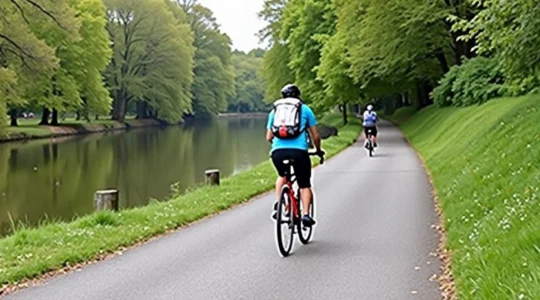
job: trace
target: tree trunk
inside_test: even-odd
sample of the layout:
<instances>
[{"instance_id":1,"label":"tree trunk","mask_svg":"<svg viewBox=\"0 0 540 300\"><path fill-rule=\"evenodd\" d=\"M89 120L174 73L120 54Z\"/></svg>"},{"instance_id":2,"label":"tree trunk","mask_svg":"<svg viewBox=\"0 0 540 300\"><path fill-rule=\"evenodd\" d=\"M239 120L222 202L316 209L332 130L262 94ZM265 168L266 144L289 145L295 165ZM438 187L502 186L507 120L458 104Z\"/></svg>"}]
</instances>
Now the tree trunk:
<instances>
[{"instance_id":1,"label":"tree trunk","mask_svg":"<svg viewBox=\"0 0 540 300\"><path fill-rule=\"evenodd\" d=\"M40 125L49 125L49 119L48 121L50 114L50 110L47 108L43 108L43 111L41 121L39 124Z\"/></svg>"},{"instance_id":2,"label":"tree trunk","mask_svg":"<svg viewBox=\"0 0 540 300\"><path fill-rule=\"evenodd\" d=\"M76 119L78 122L81 118L81 114L79 110L77 110L76 113Z\"/></svg>"},{"instance_id":3,"label":"tree trunk","mask_svg":"<svg viewBox=\"0 0 540 300\"><path fill-rule=\"evenodd\" d=\"M13 109L11 110L10 111L10 126L17 127L18 125L18 111L17 109Z\"/></svg>"},{"instance_id":4,"label":"tree trunk","mask_svg":"<svg viewBox=\"0 0 540 300\"><path fill-rule=\"evenodd\" d=\"M135 118L140 119L146 119L149 117L148 110L148 106L147 102L141 101L140 101L136 103L137 117Z\"/></svg>"},{"instance_id":5,"label":"tree trunk","mask_svg":"<svg viewBox=\"0 0 540 300\"><path fill-rule=\"evenodd\" d=\"M347 113L347 106L348 105L344 104L343 103L342 108L343 124L346 125L348 124Z\"/></svg>"},{"instance_id":6,"label":"tree trunk","mask_svg":"<svg viewBox=\"0 0 540 300\"><path fill-rule=\"evenodd\" d=\"M53 109L52 114L51 125L56 126L59 124L58 121L58 111L55 109Z\"/></svg>"},{"instance_id":7,"label":"tree trunk","mask_svg":"<svg viewBox=\"0 0 540 300\"><path fill-rule=\"evenodd\" d=\"M423 87L424 94L424 98L423 96L424 102L421 104L423 105L422 108L430 105L434 103L433 102L430 95L433 90L433 88L431 84L427 81L424 81L424 89Z\"/></svg>"},{"instance_id":8,"label":"tree trunk","mask_svg":"<svg viewBox=\"0 0 540 300\"><path fill-rule=\"evenodd\" d=\"M116 120L117 121L122 122L125 120L126 98L124 89L119 89L116 93L114 100L112 116L112 120Z\"/></svg>"},{"instance_id":9,"label":"tree trunk","mask_svg":"<svg viewBox=\"0 0 540 300\"><path fill-rule=\"evenodd\" d=\"M437 49L435 55L435 56L439 62L443 74L446 74L449 70L449 65L443 50L441 49Z\"/></svg>"},{"instance_id":10,"label":"tree trunk","mask_svg":"<svg viewBox=\"0 0 540 300\"><path fill-rule=\"evenodd\" d=\"M430 83L426 81L416 82L417 91L414 106L418 109L419 109L423 108L432 104L432 101L430 97L430 94L433 89L433 88Z\"/></svg>"}]
</instances>

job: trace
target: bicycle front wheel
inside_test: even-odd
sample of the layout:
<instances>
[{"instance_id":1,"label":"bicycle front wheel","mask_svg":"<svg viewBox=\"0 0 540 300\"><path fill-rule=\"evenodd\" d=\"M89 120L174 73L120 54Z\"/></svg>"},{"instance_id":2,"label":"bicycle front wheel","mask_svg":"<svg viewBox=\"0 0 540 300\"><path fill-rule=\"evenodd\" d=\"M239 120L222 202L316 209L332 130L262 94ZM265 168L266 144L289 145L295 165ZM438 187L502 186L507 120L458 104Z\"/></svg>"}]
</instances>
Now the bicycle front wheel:
<instances>
[{"instance_id":1,"label":"bicycle front wheel","mask_svg":"<svg viewBox=\"0 0 540 300\"><path fill-rule=\"evenodd\" d=\"M291 200L289 196L289 188L286 186L284 186L281 192L277 208L276 225L276 239L279 252L284 257L288 256L292 248L293 242L294 230L293 219L290 212L292 209L291 204L292 206Z\"/></svg>"}]
</instances>

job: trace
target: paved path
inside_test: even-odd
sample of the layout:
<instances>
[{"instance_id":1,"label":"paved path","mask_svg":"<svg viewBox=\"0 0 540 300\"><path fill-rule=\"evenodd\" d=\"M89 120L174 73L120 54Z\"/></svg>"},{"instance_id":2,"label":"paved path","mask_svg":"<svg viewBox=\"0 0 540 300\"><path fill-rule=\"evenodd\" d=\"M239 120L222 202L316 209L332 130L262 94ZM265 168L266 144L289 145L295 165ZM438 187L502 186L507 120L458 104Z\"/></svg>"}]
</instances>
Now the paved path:
<instances>
[{"instance_id":1,"label":"paved path","mask_svg":"<svg viewBox=\"0 0 540 300\"><path fill-rule=\"evenodd\" d=\"M431 227L436 221L428 180L415 153L407 144L398 130L387 122L380 125L380 147L373 158L367 157L365 150L357 143L315 170L314 181L317 200L316 225L313 242L303 247L296 239L293 253L287 258L280 258L274 240L274 224L269 217L274 198L272 193L239 207L127 252L123 255L85 268L81 271L58 277L41 286L25 289L5 299L74 300L201 299L358 299L374 300L440 299L437 283L428 281L431 275L438 273L439 261L429 253L436 251L437 235Z\"/></svg>"}]
</instances>

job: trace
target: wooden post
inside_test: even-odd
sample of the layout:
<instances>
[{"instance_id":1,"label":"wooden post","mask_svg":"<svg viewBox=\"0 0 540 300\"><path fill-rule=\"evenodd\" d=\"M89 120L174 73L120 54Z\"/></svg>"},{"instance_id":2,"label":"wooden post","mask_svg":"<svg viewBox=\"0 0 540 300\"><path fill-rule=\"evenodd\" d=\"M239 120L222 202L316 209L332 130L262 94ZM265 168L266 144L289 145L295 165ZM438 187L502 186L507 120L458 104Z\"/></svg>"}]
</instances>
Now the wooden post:
<instances>
[{"instance_id":1,"label":"wooden post","mask_svg":"<svg viewBox=\"0 0 540 300\"><path fill-rule=\"evenodd\" d=\"M205 182L207 185L220 185L220 173L219 169L213 169L211 170L206 170L205 173L206 177Z\"/></svg>"},{"instance_id":2,"label":"wooden post","mask_svg":"<svg viewBox=\"0 0 540 300\"><path fill-rule=\"evenodd\" d=\"M109 210L118 211L119 205L119 191L117 190L105 190L101 191L97 191L94 196L95 209L98 210Z\"/></svg>"}]
</instances>

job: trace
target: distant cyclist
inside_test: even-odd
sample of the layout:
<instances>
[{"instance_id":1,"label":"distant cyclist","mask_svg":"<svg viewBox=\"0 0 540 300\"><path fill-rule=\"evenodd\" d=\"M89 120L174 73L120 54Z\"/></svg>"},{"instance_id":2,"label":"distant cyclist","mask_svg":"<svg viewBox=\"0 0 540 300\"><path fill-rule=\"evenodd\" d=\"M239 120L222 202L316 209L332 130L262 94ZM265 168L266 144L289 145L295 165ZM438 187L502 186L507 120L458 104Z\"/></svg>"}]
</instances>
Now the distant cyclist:
<instances>
[{"instance_id":1,"label":"distant cyclist","mask_svg":"<svg viewBox=\"0 0 540 300\"><path fill-rule=\"evenodd\" d=\"M367 137L368 133L368 130L371 130L371 134L373 137L374 143L374 147L377 147L377 122L379 118L378 118L377 114L374 110L373 112L373 107L371 104L367 106L367 110L364 112L363 117L363 123L364 131L365 143L364 145L367 149L368 141Z\"/></svg>"},{"instance_id":2,"label":"distant cyclist","mask_svg":"<svg viewBox=\"0 0 540 300\"><path fill-rule=\"evenodd\" d=\"M281 93L283 98L274 102L274 108L270 113L268 118L266 139L272 143L271 154L271 158L279 176L276 182L276 195L279 199L281 190L286 181L286 172L288 172L290 167L286 166L282 161L291 159L294 161L293 166L299 188L303 205L306 209L302 218L302 223L306 226L314 226L315 220L309 214L310 205L313 197L311 187L311 162L308 152L309 147L308 138L308 131L311 136L314 145L319 155L325 155L321 148L321 140L316 126L317 122L314 114L310 107L300 101L300 90L296 85L288 84L282 88ZM276 218L276 210L271 217ZM274 206L275 211L277 208L277 201Z\"/></svg>"}]
</instances>

